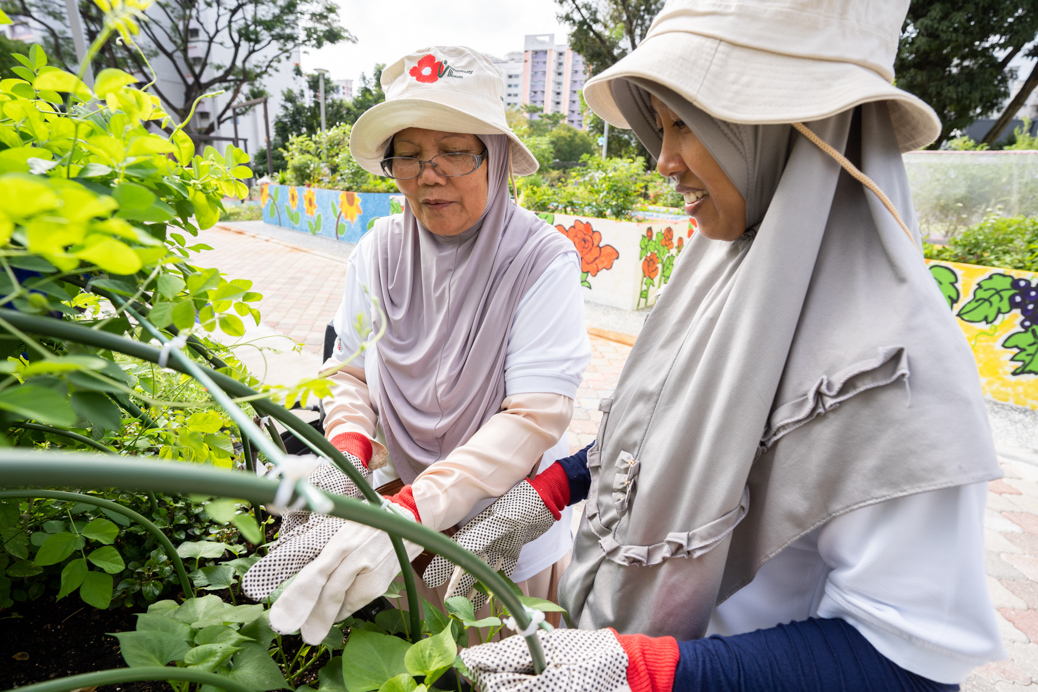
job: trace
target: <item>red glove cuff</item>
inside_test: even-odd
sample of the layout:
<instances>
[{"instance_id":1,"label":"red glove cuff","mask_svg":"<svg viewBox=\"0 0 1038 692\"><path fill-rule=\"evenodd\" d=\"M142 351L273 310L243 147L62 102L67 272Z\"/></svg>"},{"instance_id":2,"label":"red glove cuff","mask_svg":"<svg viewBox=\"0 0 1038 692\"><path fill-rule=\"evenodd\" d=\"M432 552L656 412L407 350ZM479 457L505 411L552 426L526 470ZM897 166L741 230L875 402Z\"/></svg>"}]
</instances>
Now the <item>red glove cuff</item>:
<instances>
[{"instance_id":1,"label":"red glove cuff","mask_svg":"<svg viewBox=\"0 0 1038 692\"><path fill-rule=\"evenodd\" d=\"M672 637L649 637L641 634L629 635L621 635L610 628L627 655L629 661L627 670L628 684L632 692L671 692L680 655L677 640Z\"/></svg>"},{"instance_id":2,"label":"red glove cuff","mask_svg":"<svg viewBox=\"0 0 1038 692\"><path fill-rule=\"evenodd\" d=\"M421 524L421 518L413 496L412 485L405 485L403 489L396 494L391 496L386 496L386 499L409 510L414 516L417 522Z\"/></svg>"},{"instance_id":3,"label":"red glove cuff","mask_svg":"<svg viewBox=\"0 0 1038 692\"><path fill-rule=\"evenodd\" d=\"M560 519L562 510L568 505L570 497L569 479L563 467L559 462L555 462L548 469L527 481L533 487L556 520Z\"/></svg>"},{"instance_id":4,"label":"red glove cuff","mask_svg":"<svg viewBox=\"0 0 1038 692\"><path fill-rule=\"evenodd\" d=\"M365 468L367 468L373 452L371 441L365 436L359 433L353 432L349 432L338 435L330 441L340 452L349 453L359 458L363 464Z\"/></svg>"}]
</instances>

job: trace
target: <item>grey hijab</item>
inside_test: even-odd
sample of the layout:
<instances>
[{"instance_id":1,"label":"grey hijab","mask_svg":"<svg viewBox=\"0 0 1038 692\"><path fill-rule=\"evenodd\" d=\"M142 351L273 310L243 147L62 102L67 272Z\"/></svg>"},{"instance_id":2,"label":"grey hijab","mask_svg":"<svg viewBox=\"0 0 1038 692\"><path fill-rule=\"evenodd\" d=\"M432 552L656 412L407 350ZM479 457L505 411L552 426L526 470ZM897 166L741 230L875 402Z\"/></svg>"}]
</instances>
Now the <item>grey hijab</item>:
<instances>
[{"instance_id":1,"label":"grey hijab","mask_svg":"<svg viewBox=\"0 0 1038 692\"><path fill-rule=\"evenodd\" d=\"M381 219L375 226L375 269L371 289L386 317L386 332L375 346L379 385L372 392L392 463L405 483L411 483L418 474L468 440L489 417L498 412L505 395L504 361L513 315L522 297L557 256L574 249L571 242L534 214L515 205L509 197L509 144L505 135L479 135L488 150L488 197L482 217L469 229L454 237L437 236L420 225L406 203L402 214Z\"/></svg>"},{"instance_id":2,"label":"grey hijab","mask_svg":"<svg viewBox=\"0 0 1038 692\"><path fill-rule=\"evenodd\" d=\"M918 252L882 204L810 141L787 132L718 122L664 88L616 80L613 89L624 115L651 152L661 147L649 112L647 87L683 118L746 197L750 223L760 213L759 232L729 243L693 236L629 356L612 399L603 401L604 416L591 454L592 486L570 564L560 586L560 599L576 626L688 638L703 636L715 606L753 579L761 565L804 534L844 512L900 496L1000 477L972 354ZM912 229L916 228L906 177L886 104L871 103L809 125L817 134L851 159L885 191ZM743 169L758 183L740 177Z\"/></svg>"}]
</instances>

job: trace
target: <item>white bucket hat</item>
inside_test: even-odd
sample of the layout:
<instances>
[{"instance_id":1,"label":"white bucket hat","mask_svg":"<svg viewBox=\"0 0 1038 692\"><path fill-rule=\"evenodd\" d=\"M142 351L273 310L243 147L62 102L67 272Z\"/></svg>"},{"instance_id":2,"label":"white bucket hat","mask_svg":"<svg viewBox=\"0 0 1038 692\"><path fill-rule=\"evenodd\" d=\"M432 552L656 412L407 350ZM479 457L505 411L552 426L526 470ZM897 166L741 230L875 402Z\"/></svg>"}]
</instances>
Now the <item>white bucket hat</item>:
<instances>
[{"instance_id":1,"label":"white bucket hat","mask_svg":"<svg viewBox=\"0 0 1038 692\"><path fill-rule=\"evenodd\" d=\"M612 126L631 128L614 101L610 81L636 76L664 85L715 118L742 124L777 124L820 120L867 102L886 101L902 153L931 143L940 133L941 125L936 113L920 99L892 85L900 30L909 6L909 0L668 0L640 45L620 61L586 83L583 93L590 108Z\"/></svg>"},{"instance_id":2,"label":"white bucket hat","mask_svg":"<svg viewBox=\"0 0 1038 692\"><path fill-rule=\"evenodd\" d=\"M534 173L538 167L538 161L508 126L505 113L503 76L497 67L485 56L469 48L457 46L435 46L411 53L383 70L380 80L387 100L371 108L358 119L352 128L349 146L354 159L367 171L376 175L384 175L380 165L390 140L397 132L412 127L478 135L502 134L510 138L513 173L520 176Z\"/></svg>"}]
</instances>

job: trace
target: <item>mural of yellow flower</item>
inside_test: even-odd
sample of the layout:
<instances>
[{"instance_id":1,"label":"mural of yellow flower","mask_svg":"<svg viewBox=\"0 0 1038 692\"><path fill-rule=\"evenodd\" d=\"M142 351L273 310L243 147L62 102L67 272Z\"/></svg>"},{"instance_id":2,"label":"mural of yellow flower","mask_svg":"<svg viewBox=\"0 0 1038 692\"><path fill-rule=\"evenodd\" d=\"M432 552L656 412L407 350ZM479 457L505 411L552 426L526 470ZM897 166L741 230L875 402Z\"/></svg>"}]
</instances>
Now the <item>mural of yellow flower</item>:
<instances>
[{"instance_id":1,"label":"mural of yellow flower","mask_svg":"<svg viewBox=\"0 0 1038 692\"><path fill-rule=\"evenodd\" d=\"M353 192L341 192L339 200L339 208L346 219L352 224L362 213L360 196Z\"/></svg>"},{"instance_id":2,"label":"mural of yellow flower","mask_svg":"<svg viewBox=\"0 0 1038 692\"><path fill-rule=\"evenodd\" d=\"M288 202L291 209L296 210L298 206L299 197L297 188L293 186L289 188L289 195Z\"/></svg>"},{"instance_id":3,"label":"mural of yellow flower","mask_svg":"<svg viewBox=\"0 0 1038 692\"><path fill-rule=\"evenodd\" d=\"M316 200L316 191L309 187L304 193L304 204L307 216L314 217L317 209Z\"/></svg>"},{"instance_id":4,"label":"mural of yellow flower","mask_svg":"<svg viewBox=\"0 0 1038 692\"><path fill-rule=\"evenodd\" d=\"M265 207L269 199L269 183L264 183L261 187L260 205L261 209Z\"/></svg>"}]
</instances>

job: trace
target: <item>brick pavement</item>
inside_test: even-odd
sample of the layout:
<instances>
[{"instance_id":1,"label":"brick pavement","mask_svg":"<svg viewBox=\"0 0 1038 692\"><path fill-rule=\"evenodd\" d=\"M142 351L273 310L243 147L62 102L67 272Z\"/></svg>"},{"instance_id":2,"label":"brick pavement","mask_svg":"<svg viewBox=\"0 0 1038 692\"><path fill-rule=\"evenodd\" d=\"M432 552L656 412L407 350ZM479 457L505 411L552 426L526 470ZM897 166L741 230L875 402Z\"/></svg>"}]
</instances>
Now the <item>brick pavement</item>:
<instances>
[{"instance_id":1,"label":"brick pavement","mask_svg":"<svg viewBox=\"0 0 1038 692\"><path fill-rule=\"evenodd\" d=\"M966 692L1005 692L1027 688L1038 689L1038 460L1025 456L1017 459L1000 458L1006 477L990 484L985 522L987 574L990 592L1005 644L1011 658L978 669L961 687ZM280 243L254 233L216 228L203 232L201 240L214 248L194 259L199 266L216 266L230 277L254 280L254 289L264 294L260 307L265 325L304 343L306 349L318 356L322 347L324 329L338 305L345 268L345 255L338 257ZM578 390L574 416L567 435L572 451L592 442L601 416L597 402L613 388L631 347L592 335L592 361Z\"/></svg>"}]
</instances>

